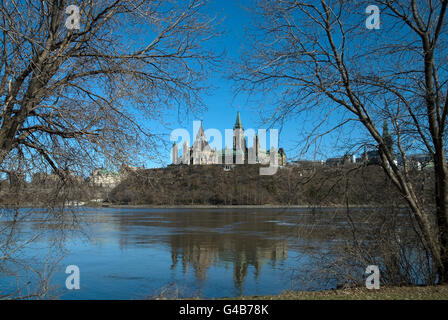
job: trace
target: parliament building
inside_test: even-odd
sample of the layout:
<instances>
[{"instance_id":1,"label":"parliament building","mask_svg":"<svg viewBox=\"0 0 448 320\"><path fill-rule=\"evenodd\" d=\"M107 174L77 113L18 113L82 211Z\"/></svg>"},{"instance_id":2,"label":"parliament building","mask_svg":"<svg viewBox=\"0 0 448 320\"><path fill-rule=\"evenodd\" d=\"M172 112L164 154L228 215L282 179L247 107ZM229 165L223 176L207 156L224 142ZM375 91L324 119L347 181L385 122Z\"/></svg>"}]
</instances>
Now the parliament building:
<instances>
[{"instance_id":1,"label":"parliament building","mask_svg":"<svg viewBox=\"0 0 448 320\"><path fill-rule=\"evenodd\" d=\"M239 164L261 164L268 165L273 162L280 166L286 166L286 155L282 147L277 150L273 147L268 150L260 147L259 139L258 135L254 135L253 140L253 146L248 149L246 138L240 116L238 111L233 131L233 146L231 150L228 146L221 150L213 149L209 144L201 123L195 140L192 147L189 146L188 142L184 142L182 149L182 154L179 158L178 146L175 142L172 149L172 163L175 165L204 165L221 164L227 167Z\"/></svg>"}]
</instances>

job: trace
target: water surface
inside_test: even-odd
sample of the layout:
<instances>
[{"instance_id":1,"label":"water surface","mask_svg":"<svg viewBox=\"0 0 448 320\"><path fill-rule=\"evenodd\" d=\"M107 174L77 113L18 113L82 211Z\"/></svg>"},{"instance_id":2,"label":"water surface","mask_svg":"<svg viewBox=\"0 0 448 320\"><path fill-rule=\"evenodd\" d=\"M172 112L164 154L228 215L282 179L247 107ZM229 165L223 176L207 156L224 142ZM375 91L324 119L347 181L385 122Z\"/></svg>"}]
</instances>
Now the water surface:
<instances>
[{"instance_id":1,"label":"water surface","mask_svg":"<svg viewBox=\"0 0 448 320\"><path fill-rule=\"evenodd\" d=\"M319 237L319 230L325 230L330 222L343 228L347 222L331 209L315 212L308 209L161 209L137 208L84 208L76 211L81 229L75 232L67 232L62 242L66 251L52 273L51 284L60 299L140 299L153 296L178 297L200 297L207 298L246 295L264 295L277 294L285 290L304 288L296 280L300 267L309 262L311 252L328 249L339 238L324 239ZM32 261L37 266L48 252L47 248L50 240L49 236L40 238L22 253L22 259ZM78 265L81 275L81 290L66 290L64 281L68 275L64 273L66 265ZM26 226L29 230L59 228L39 219L38 213ZM308 285L317 289L331 288L335 283L315 284L310 280ZM0 283L4 291L11 283L11 279L4 278ZM55 245L52 250L57 250Z\"/></svg>"}]
</instances>

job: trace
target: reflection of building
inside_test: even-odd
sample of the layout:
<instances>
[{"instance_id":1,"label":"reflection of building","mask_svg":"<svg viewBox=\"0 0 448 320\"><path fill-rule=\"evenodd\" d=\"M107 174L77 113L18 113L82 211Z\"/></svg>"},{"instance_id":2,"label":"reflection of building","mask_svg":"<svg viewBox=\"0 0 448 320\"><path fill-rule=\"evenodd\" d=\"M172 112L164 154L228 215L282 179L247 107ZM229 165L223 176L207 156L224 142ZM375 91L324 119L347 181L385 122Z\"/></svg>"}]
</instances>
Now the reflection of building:
<instances>
[{"instance_id":1,"label":"reflection of building","mask_svg":"<svg viewBox=\"0 0 448 320\"><path fill-rule=\"evenodd\" d=\"M238 111L233 131L233 148L229 149L226 145L225 149L219 150L210 146L201 123L198 133L192 147L186 141L182 147L182 155L179 159L178 152L178 147L176 143L172 147L172 158L173 164L201 165L220 164L237 164L252 163L269 164L271 157L274 157L273 161L276 161L279 166L286 166L286 155L283 148L267 150L260 148L260 143L259 138L256 134L253 138L253 147L247 148L247 140L244 131L239 112Z\"/></svg>"},{"instance_id":2,"label":"reflection of building","mask_svg":"<svg viewBox=\"0 0 448 320\"><path fill-rule=\"evenodd\" d=\"M260 274L262 265L270 262L274 263L278 260L284 260L287 256L287 241L265 240L258 241L254 239L249 241L240 239L237 237L226 237L212 240L207 236L182 234L172 237L171 241L172 259L172 269L176 268L180 260L184 274L188 271L188 267L192 266L198 280L205 280L207 271L211 266L220 262L229 263L233 264L233 276L236 289L237 288L241 290L250 265L254 267L256 277Z\"/></svg>"},{"instance_id":3,"label":"reflection of building","mask_svg":"<svg viewBox=\"0 0 448 320\"><path fill-rule=\"evenodd\" d=\"M230 212L226 214L197 210L172 210L164 211L163 217L156 214L147 214L143 220L141 211L132 212L119 216L120 249L124 250L129 247L152 245L161 242L171 251L171 269L175 273L180 272L187 274L191 270L195 278L201 282L207 278L210 268L216 266L223 267L233 273L233 280L235 288L241 290L247 276L251 271L257 278L261 273L262 267L268 264L274 265L279 261L287 259L288 250L285 232L291 232L291 228L275 223L267 223L269 218L264 215L241 215ZM134 227L143 228L137 230L145 230L149 227L154 228L163 228L169 234L154 232L130 232Z\"/></svg>"},{"instance_id":4,"label":"reflection of building","mask_svg":"<svg viewBox=\"0 0 448 320\"><path fill-rule=\"evenodd\" d=\"M258 277L261 272L262 265L270 262L274 263L279 260L283 260L287 258L287 247L286 242L282 241L278 241L273 243L271 247L261 247L251 248L251 250L244 251L239 251L237 257L234 262L233 272L235 287L242 291L244 280L247 274L247 269L251 264L255 269L255 276Z\"/></svg>"},{"instance_id":5,"label":"reflection of building","mask_svg":"<svg viewBox=\"0 0 448 320\"><path fill-rule=\"evenodd\" d=\"M200 245L200 243L193 243L190 245L185 247L181 250L176 252L172 250L172 268L175 268L178 262L178 256L181 256L183 272L186 273L188 270L188 266L191 265L193 266L195 273L197 279L202 280L206 280L206 273L208 269L212 264L218 260L218 252L213 248L209 246Z\"/></svg>"}]
</instances>

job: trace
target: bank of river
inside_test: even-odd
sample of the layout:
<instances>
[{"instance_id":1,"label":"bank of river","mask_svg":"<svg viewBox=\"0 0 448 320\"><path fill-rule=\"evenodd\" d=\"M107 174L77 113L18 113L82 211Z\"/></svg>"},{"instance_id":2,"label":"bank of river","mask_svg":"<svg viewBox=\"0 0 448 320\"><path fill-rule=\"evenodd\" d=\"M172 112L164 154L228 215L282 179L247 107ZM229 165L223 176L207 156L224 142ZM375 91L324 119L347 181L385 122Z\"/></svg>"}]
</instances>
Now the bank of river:
<instances>
[{"instance_id":1,"label":"bank of river","mask_svg":"<svg viewBox=\"0 0 448 320\"><path fill-rule=\"evenodd\" d=\"M232 299L243 300L448 300L448 285L442 285L438 286L399 287L383 287L378 290L369 290L365 288L353 288L341 290L316 291L312 292L302 291L285 291L278 295L256 296L248 296L232 298Z\"/></svg>"},{"instance_id":2,"label":"bank of river","mask_svg":"<svg viewBox=\"0 0 448 320\"><path fill-rule=\"evenodd\" d=\"M232 209L328 209L347 208L347 206L343 205L326 205L322 206L308 205L288 205L276 204L254 205L122 205L116 204L102 203L100 204L93 205L93 207L123 208L147 208L156 209L160 208L169 209ZM349 205L348 208L370 208L378 208L378 205Z\"/></svg>"}]
</instances>

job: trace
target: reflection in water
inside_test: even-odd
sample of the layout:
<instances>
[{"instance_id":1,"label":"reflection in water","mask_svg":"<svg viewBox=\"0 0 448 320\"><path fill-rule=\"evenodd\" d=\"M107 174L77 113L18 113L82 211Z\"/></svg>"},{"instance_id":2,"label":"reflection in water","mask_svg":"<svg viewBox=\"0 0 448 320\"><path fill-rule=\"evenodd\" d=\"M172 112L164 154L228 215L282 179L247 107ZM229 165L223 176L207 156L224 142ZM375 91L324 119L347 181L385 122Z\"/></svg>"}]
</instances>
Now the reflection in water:
<instances>
[{"instance_id":1,"label":"reflection in water","mask_svg":"<svg viewBox=\"0 0 448 320\"><path fill-rule=\"evenodd\" d=\"M266 214L231 210L213 210L215 211L201 210L192 211L186 210L181 212L175 211L167 211L160 215L150 215L138 213L124 214L119 216L120 230L120 247L124 249L129 246L142 245L152 243L155 237L170 245L172 263L171 270L175 269L181 263L183 274L187 274L189 267L193 268L196 279L202 282L206 280L208 269L212 266L224 265L226 269L233 266L233 279L235 288L242 292L244 280L247 275L249 266L254 268L255 278L259 277L263 264L270 263L275 269L276 261L287 259L287 242L285 238L285 229L291 229L295 224L284 224L268 220ZM167 228L167 234L160 234L147 232L129 233L129 228L144 227L148 230L152 228Z\"/></svg>"},{"instance_id":2,"label":"reflection in water","mask_svg":"<svg viewBox=\"0 0 448 320\"><path fill-rule=\"evenodd\" d=\"M283 240L273 240L259 239L256 241L247 241L247 238L239 236L233 237L227 233L223 235L211 233L198 235L189 234L183 235L174 235L170 237L170 241L172 256L172 264L171 269L175 268L180 260L182 264L182 269L185 275L190 264L194 269L196 278L200 281L205 280L207 271L211 265L224 262L226 266L233 264L233 279L235 287L241 291L244 280L247 274L248 266L254 266L256 279L260 275L262 264L270 262L274 267L277 260L285 260L287 257L287 243Z\"/></svg>"},{"instance_id":3,"label":"reflection in water","mask_svg":"<svg viewBox=\"0 0 448 320\"><path fill-rule=\"evenodd\" d=\"M52 278L52 283L59 291L61 299L126 299L145 298L172 284L182 290L181 297L201 296L207 298L241 295L259 295L276 294L291 288L291 272L295 273L304 262L309 261L310 252L328 249L329 243L325 238L342 239L342 234L334 234L327 231L329 223L337 227L335 233L344 228L344 220L338 215L333 215L328 212L318 215L307 209L166 209L132 208L119 209L107 208L83 208L77 214L83 227L80 233L67 233L64 241L68 254L60 261L59 268ZM47 253L46 248L52 247L49 237L43 238L20 253L24 260L30 261L35 258L37 268L40 260ZM81 273L81 291L65 290L65 267L72 264L79 266ZM52 233L55 229L34 215L24 229L43 228ZM16 284L14 279L0 278L0 290ZM315 288L325 288L317 284Z\"/></svg>"}]
</instances>

